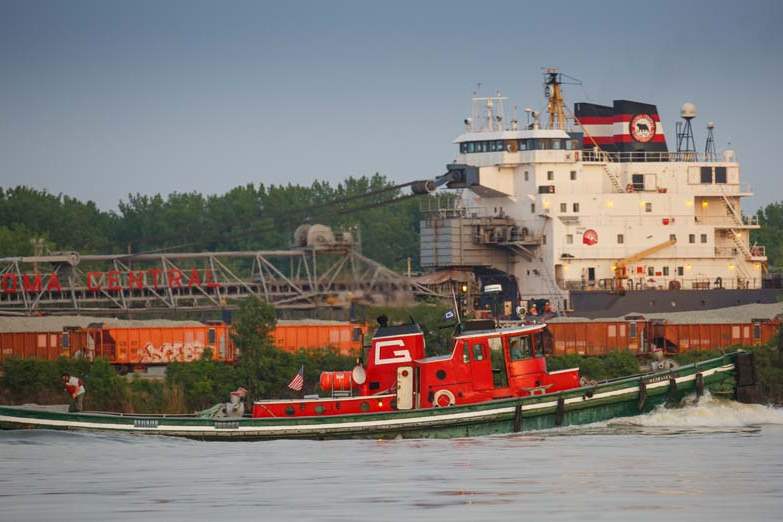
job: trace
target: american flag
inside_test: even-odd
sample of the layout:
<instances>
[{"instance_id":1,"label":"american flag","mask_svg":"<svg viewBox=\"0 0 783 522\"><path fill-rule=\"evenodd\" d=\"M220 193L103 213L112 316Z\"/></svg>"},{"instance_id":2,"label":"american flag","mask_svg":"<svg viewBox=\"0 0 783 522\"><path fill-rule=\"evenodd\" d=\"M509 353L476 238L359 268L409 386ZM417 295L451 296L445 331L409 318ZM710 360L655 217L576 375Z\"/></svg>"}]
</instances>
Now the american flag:
<instances>
[{"instance_id":1,"label":"american flag","mask_svg":"<svg viewBox=\"0 0 783 522\"><path fill-rule=\"evenodd\" d=\"M295 391L301 391L303 388L304 380L303 371L304 369L302 365L297 373L288 385L288 388Z\"/></svg>"}]
</instances>

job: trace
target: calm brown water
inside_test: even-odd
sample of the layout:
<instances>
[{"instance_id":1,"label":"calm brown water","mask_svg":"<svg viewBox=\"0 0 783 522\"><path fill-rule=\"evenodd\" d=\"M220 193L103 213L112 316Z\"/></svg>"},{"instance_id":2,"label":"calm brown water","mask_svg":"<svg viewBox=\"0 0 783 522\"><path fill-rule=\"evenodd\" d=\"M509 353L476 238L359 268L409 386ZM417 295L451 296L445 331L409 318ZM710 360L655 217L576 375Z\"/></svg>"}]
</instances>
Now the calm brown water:
<instances>
[{"instance_id":1,"label":"calm brown water","mask_svg":"<svg viewBox=\"0 0 783 522\"><path fill-rule=\"evenodd\" d=\"M0 520L317 520L321 521L370 520L729 520L779 520L783 511L783 410L721 402L709 398L698 406L659 412L607 424L550 431L532 435L446 440L220 443L207 443L157 437L124 436L38 431L0 433Z\"/></svg>"}]
</instances>

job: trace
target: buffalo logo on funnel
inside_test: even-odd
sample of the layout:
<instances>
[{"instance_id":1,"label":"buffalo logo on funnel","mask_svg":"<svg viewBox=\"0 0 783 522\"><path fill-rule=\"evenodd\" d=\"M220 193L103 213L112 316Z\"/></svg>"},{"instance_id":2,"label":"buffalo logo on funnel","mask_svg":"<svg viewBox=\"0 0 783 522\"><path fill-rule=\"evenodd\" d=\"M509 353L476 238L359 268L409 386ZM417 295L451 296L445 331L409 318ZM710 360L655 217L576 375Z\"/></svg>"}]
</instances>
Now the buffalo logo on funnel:
<instances>
[{"instance_id":1,"label":"buffalo logo on funnel","mask_svg":"<svg viewBox=\"0 0 783 522\"><path fill-rule=\"evenodd\" d=\"M632 138L636 141L642 143L646 143L652 140L656 132L656 124L652 116L648 114L636 114L630 121L629 128Z\"/></svg>"}]
</instances>

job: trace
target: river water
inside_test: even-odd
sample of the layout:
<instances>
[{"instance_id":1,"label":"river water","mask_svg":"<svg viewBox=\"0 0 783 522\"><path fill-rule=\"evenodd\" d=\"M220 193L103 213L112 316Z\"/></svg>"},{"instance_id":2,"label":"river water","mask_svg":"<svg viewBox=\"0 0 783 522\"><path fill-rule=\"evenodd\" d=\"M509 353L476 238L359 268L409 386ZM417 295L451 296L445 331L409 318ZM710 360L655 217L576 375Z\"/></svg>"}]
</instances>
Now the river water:
<instances>
[{"instance_id":1,"label":"river water","mask_svg":"<svg viewBox=\"0 0 783 522\"><path fill-rule=\"evenodd\" d=\"M199 442L169 438L41 431L0 432L0 520L312 520L326 521L367 520L446 520L450 521L539 520L780 520L783 516L783 410L721 401L707 397L700 404L601 424L520 435L446 440L350 441Z\"/></svg>"}]
</instances>

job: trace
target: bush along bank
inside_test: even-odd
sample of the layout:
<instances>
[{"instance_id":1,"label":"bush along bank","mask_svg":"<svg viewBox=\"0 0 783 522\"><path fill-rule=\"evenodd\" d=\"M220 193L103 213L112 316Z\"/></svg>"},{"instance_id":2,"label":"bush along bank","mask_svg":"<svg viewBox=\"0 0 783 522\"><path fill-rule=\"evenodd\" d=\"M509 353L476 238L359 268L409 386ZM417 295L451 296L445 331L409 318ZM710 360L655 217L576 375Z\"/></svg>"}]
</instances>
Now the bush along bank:
<instances>
[{"instance_id":1,"label":"bush along bank","mask_svg":"<svg viewBox=\"0 0 783 522\"><path fill-rule=\"evenodd\" d=\"M165 380L152 380L136 377L132 374L121 376L104 358L93 361L62 359L54 360L6 359L0 367L0 404L66 404L70 399L62 386L61 375L65 372L83 379L87 391L84 402L85 410L148 414L158 413L175 414L190 413L208 408L218 403L228 401L230 392L241 386L248 388L247 373L239 367L207 359L208 353L202 360L186 363L173 363L168 366ZM261 384L265 392L261 397L296 397L306 393L316 393L321 369L350 369L355 361L355 357L342 355L334 349L328 348L293 353L281 352L278 357L282 364L268 369L269 379ZM305 383L303 393L293 392L286 386L301 366L304 366Z\"/></svg>"}]
</instances>

